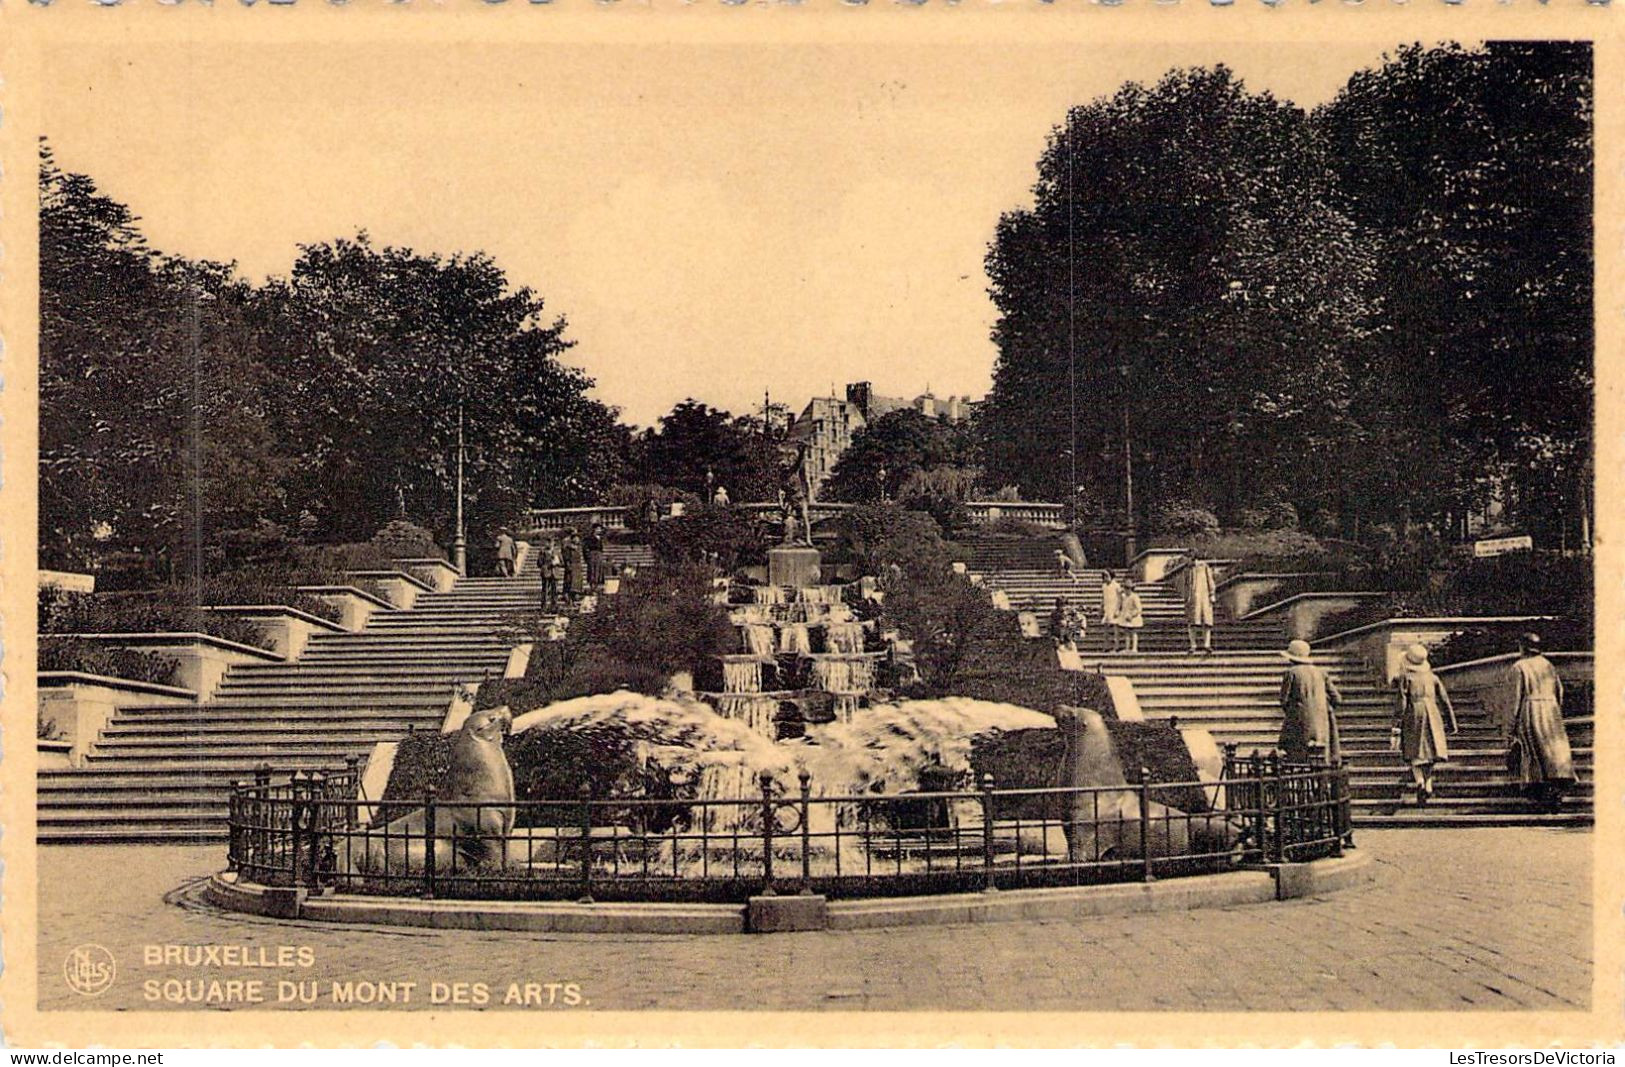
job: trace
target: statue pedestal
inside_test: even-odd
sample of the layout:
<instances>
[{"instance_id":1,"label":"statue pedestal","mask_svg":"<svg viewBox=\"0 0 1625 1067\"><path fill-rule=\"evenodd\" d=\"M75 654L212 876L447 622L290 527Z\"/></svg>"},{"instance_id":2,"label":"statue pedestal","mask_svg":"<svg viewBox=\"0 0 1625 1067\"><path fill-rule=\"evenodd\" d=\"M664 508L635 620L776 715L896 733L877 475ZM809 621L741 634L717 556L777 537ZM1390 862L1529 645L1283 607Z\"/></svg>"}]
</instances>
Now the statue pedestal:
<instances>
[{"instance_id":1,"label":"statue pedestal","mask_svg":"<svg viewBox=\"0 0 1625 1067\"><path fill-rule=\"evenodd\" d=\"M800 588L819 584L821 555L817 549L804 546L781 546L768 549L766 554L768 562L768 584L781 587Z\"/></svg>"}]
</instances>

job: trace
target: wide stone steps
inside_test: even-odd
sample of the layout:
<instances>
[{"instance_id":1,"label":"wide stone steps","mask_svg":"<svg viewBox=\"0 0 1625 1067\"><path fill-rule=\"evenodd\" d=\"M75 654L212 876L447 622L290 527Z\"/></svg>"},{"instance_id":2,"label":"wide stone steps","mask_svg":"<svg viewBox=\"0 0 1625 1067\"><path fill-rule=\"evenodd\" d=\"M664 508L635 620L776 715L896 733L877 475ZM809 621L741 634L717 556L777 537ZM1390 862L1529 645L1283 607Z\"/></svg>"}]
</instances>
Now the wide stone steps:
<instances>
[{"instance_id":1,"label":"wide stone steps","mask_svg":"<svg viewBox=\"0 0 1625 1067\"><path fill-rule=\"evenodd\" d=\"M253 778L258 767L268 764L281 774L296 769L333 771L370 752L376 743L439 728L457 685L500 676L520 635L514 624L520 616L541 612L540 583L521 579L468 579L448 593L423 594L411 609L377 613L361 633L322 634L312 638L297 662L243 665L228 672L209 703L200 707L138 704L118 709L81 768L40 772L39 840L62 842L223 840L227 800L232 782Z\"/></svg>"}]
</instances>

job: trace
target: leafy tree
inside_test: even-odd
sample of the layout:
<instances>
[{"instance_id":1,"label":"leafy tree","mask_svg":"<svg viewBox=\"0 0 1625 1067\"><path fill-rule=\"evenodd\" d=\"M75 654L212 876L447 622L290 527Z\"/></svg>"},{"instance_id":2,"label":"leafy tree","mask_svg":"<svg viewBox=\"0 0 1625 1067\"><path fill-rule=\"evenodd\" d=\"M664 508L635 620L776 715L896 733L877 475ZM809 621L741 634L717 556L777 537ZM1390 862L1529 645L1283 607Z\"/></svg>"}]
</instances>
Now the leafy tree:
<instances>
[{"instance_id":1,"label":"leafy tree","mask_svg":"<svg viewBox=\"0 0 1625 1067\"><path fill-rule=\"evenodd\" d=\"M993 390L982 414L984 459L990 479L1015 482L1030 496L1067 500L1075 491L1071 470L1096 495L1119 502L1126 427L1142 502L1183 495L1230 508L1288 468L1304 497L1333 492L1350 457L1338 434L1349 418L1345 356L1359 347L1368 330L1371 257L1353 223L1330 206L1331 177L1302 111L1265 94L1250 93L1226 68L1174 71L1151 89L1137 84L1070 111L1040 160L1033 208L1009 213L999 223L986 261L999 316L993 335L999 350Z\"/></svg>"},{"instance_id":2,"label":"leafy tree","mask_svg":"<svg viewBox=\"0 0 1625 1067\"><path fill-rule=\"evenodd\" d=\"M507 523L527 505L585 503L619 479L626 442L613 410L587 396L593 380L560 360L571 346L563 317L545 320L543 300L526 286L514 287L499 266L483 253L445 257L392 247L377 248L365 235L304 247L289 277L269 284L261 302L265 362L278 370L273 407L280 436L290 449L289 497L315 516L321 536L363 537L391 516L413 516L448 537L452 521L459 410L467 452L467 507L476 518L474 544L483 545L492 527Z\"/></svg>"},{"instance_id":3,"label":"leafy tree","mask_svg":"<svg viewBox=\"0 0 1625 1067\"><path fill-rule=\"evenodd\" d=\"M736 416L690 398L679 403L660 420L659 427L646 430L637 440L638 466L644 480L694 493L708 499L716 486L725 487L733 503L775 499L777 452L774 440L763 421L755 416Z\"/></svg>"},{"instance_id":4,"label":"leafy tree","mask_svg":"<svg viewBox=\"0 0 1625 1067\"><path fill-rule=\"evenodd\" d=\"M1593 319L1591 46L1567 42L1492 42L1479 48L1410 46L1376 69L1360 72L1313 118L1338 178L1339 207L1365 229L1383 267L1378 277L1383 322L1359 376L1357 416L1381 444L1385 463L1372 465L1364 492L1396 501L1399 510L1378 520L1443 519L1448 526L1489 494L1494 476L1537 525L1566 510L1572 520L1590 506Z\"/></svg>"},{"instance_id":5,"label":"leafy tree","mask_svg":"<svg viewBox=\"0 0 1625 1067\"><path fill-rule=\"evenodd\" d=\"M194 573L206 547L226 528L249 526L278 505L279 464L274 457L260 390L263 374L248 356L252 292L225 266L166 257L149 248L130 209L101 193L90 178L61 171L43 143L40 180L40 559L45 566L89 567L109 551L132 552L163 578Z\"/></svg>"}]
</instances>

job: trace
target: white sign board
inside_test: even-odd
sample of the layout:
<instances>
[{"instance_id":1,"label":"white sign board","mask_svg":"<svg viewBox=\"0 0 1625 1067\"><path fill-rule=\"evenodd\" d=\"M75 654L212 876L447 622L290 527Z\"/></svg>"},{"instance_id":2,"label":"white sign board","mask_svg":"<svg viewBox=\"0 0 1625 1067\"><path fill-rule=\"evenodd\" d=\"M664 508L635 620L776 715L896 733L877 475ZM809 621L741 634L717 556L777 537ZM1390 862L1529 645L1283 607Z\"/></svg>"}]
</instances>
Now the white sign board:
<instances>
[{"instance_id":1,"label":"white sign board","mask_svg":"<svg viewBox=\"0 0 1625 1067\"><path fill-rule=\"evenodd\" d=\"M1527 551L1533 548L1532 538L1529 534L1474 541L1473 547L1474 557L1490 557L1517 551Z\"/></svg>"}]
</instances>

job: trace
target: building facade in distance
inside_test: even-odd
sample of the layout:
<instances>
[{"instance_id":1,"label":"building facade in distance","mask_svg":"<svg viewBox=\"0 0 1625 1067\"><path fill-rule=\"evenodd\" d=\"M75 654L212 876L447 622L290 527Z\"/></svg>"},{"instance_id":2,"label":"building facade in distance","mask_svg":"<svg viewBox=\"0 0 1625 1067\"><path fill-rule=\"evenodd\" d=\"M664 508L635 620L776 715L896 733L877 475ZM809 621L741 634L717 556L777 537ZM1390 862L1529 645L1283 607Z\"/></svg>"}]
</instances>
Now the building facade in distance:
<instances>
[{"instance_id":1,"label":"building facade in distance","mask_svg":"<svg viewBox=\"0 0 1625 1067\"><path fill-rule=\"evenodd\" d=\"M913 408L929 418L943 418L953 423L969 418L975 403L969 397L953 396L938 398L928 390L912 399L875 394L870 381L846 384L844 399L834 396L812 398L791 427L789 440L806 447L808 473L816 496L856 433L869 423L892 411Z\"/></svg>"}]
</instances>

